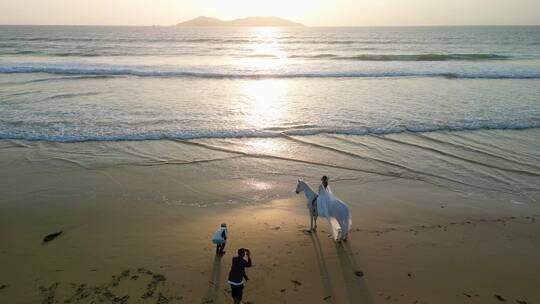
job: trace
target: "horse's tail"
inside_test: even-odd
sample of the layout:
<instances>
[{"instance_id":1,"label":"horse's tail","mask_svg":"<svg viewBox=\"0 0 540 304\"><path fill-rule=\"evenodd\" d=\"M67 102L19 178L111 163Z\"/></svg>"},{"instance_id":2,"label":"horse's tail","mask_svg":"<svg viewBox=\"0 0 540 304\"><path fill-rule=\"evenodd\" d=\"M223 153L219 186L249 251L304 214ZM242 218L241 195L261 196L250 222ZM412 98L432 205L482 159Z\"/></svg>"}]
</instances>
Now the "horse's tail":
<instances>
[{"instance_id":1,"label":"horse's tail","mask_svg":"<svg viewBox=\"0 0 540 304\"><path fill-rule=\"evenodd\" d=\"M343 218L340 220L342 221L340 224L341 227L343 232L346 233L350 232L352 225L352 218L348 207L347 204L346 204L342 202L342 214Z\"/></svg>"},{"instance_id":2,"label":"horse's tail","mask_svg":"<svg viewBox=\"0 0 540 304\"><path fill-rule=\"evenodd\" d=\"M351 227L352 223L350 216L348 218L344 219L339 222L341 229L343 233L347 233L350 232Z\"/></svg>"}]
</instances>

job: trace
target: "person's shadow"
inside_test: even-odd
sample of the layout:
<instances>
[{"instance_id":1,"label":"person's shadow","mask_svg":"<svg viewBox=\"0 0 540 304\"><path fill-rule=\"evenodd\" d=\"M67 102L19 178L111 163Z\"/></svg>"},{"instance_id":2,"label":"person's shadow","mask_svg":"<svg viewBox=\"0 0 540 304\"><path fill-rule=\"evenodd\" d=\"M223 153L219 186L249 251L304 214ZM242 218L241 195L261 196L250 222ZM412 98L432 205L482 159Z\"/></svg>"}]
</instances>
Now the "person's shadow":
<instances>
[{"instance_id":1,"label":"person's shadow","mask_svg":"<svg viewBox=\"0 0 540 304\"><path fill-rule=\"evenodd\" d=\"M372 298L362 273L357 273L362 271L361 270L356 261L355 256L349 243L350 242L343 242L336 244L337 253L340 264L345 285L350 303L369 304L373 302Z\"/></svg>"},{"instance_id":2,"label":"person's shadow","mask_svg":"<svg viewBox=\"0 0 540 304\"><path fill-rule=\"evenodd\" d=\"M208 283L208 289L205 297L203 298L202 303L205 304L214 303L218 303L218 299L220 287L221 277L221 263L222 255L215 255L214 261L212 269Z\"/></svg>"}]
</instances>

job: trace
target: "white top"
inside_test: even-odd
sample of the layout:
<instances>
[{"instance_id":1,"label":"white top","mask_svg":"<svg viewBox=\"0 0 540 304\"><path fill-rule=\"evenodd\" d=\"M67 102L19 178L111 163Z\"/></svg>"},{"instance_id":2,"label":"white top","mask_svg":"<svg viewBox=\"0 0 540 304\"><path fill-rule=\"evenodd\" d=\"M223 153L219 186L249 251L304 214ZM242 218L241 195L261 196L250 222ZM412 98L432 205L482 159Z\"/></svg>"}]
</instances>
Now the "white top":
<instances>
[{"instance_id":1,"label":"white top","mask_svg":"<svg viewBox=\"0 0 540 304\"><path fill-rule=\"evenodd\" d=\"M224 231L226 237L228 236L228 232L226 227L221 227L217 229L212 236L212 242L215 243L221 243L225 242L225 240L222 235Z\"/></svg>"},{"instance_id":2,"label":"white top","mask_svg":"<svg viewBox=\"0 0 540 304\"><path fill-rule=\"evenodd\" d=\"M246 280L242 279L242 282L238 283L237 282L233 282L229 280L228 281L229 284L237 286L242 285L246 282L244 281Z\"/></svg>"}]
</instances>

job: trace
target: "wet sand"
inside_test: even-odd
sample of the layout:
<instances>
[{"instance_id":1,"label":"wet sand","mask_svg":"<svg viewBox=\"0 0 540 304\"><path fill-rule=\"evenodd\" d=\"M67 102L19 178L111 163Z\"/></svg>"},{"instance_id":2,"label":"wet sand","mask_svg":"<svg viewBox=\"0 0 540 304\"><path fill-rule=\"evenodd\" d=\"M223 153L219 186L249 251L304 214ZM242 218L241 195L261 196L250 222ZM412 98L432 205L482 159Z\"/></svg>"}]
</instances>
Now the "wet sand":
<instances>
[{"instance_id":1,"label":"wet sand","mask_svg":"<svg viewBox=\"0 0 540 304\"><path fill-rule=\"evenodd\" d=\"M178 146L168 141L64 144L12 141L1 141L0 158L3 197L0 208L0 303L231 303L226 280L234 251L241 246L252 250L254 267L247 270L250 278L245 290L245 303L499 303L540 303L540 293L534 286L540 286L540 208L536 203L445 187L418 179L367 173L351 173L342 168L305 163L291 165L287 160L272 158L238 157L227 151L208 151L197 145ZM318 232L308 233L309 220L304 196L294 194L296 179L302 176L315 187L322 172L330 174L332 191L350 205L353 217L353 231L347 243L335 244L329 236L328 224L320 218ZM222 221L228 223L230 234L225 257L216 257L209 237ZM43 243L43 236L58 231L64 232L52 241ZM164 156L173 154L182 156L175 160Z\"/></svg>"}]
</instances>

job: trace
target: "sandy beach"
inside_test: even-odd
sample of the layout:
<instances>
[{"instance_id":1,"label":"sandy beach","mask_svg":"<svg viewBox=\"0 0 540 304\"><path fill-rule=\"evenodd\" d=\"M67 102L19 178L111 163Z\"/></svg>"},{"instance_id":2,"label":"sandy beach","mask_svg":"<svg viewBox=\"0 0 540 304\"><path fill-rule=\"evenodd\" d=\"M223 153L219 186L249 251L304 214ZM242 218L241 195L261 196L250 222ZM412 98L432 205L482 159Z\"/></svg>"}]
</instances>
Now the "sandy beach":
<instances>
[{"instance_id":1,"label":"sandy beach","mask_svg":"<svg viewBox=\"0 0 540 304\"><path fill-rule=\"evenodd\" d=\"M0 141L0 157L2 192L0 207L0 303L232 303L226 279L235 250L244 246L252 251L254 266L247 271L250 278L245 290L244 303L540 303L540 260L540 209L533 195L523 197L515 193L494 193L482 190L475 191L457 183L422 177L410 178L404 173L388 171L384 174L364 172L350 168L367 168L358 157L321 148L324 138L306 139L320 144L305 151L299 148L306 143L295 142L296 161L279 154L280 140L295 140L277 138L263 141L245 139L233 149L222 141L170 141L57 143L9 140ZM328 222L320 218L318 232L310 233L305 197L294 193L297 178L305 178L314 188L322 174L329 174L334 194L349 204L353 219L353 230L347 243L337 244L330 238ZM222 221L229 225L230 237L224 257L217 257L209 238ZM536 138L538 130L515 131L514 137ZM42 243L43 236L58 231L63 233L51 242ZM538 176L513 172L524 176L533 189ZM346 137L369 144L367 138ZM257 147L257 156L250 151L251 143ZM315 159L324 153L327 160Z\"/></svg>"}]
</instances>

